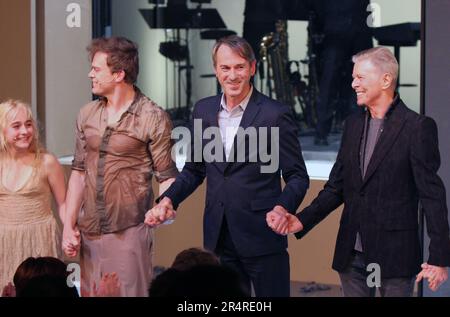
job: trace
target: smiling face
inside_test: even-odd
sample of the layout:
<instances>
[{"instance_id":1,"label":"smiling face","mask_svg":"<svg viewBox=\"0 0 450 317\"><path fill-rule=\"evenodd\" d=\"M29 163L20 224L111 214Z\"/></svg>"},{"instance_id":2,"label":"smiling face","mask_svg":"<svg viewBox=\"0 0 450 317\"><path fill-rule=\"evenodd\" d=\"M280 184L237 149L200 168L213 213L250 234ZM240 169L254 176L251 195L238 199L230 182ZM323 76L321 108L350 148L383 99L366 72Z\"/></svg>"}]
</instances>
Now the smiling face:
<instances>
[{"instance_id":1,"label":"smiling face","mask_svg":"<svg viewBox=\"0 0 450 317\"><path fill-rule=\"evenodd\" d=\"M376 68L370 60L366 59L354 63L353 75L352 88L355 90L357 98L357 104L360 106L366 105L369 106L375 103L380 97L383 90L382 86L383 80L382 81L383 75L380 70Z\"/></svg>"},{"instance_id":2,"label":"smiling face","mask_svg":"<svg viewBox=\"0 0 450 317\"><path fill-rule=\"evenodd\" d=\"M92 93L99 96L106 96L112 93L114 89L117 78L116 74L111 72L110 68L107 63L108 54L101 52L97 52L94 56L92 60L91 66L91 70L88 75L92 82Z\"/></svg>"},{"instance_id":3,"label":"smiling face","mask_svg":"<svg viewBox=\"0 0 450 317\"><path fill-rule=\"evenodd\" d=\"M384 72L377 67L368 59L364 59L355 62L352 77L353 77L352 86L356 93L357 99L357 103L360 107L364 105L370 107L376 106L383 97L384 93L389 91L393 91L394 85L393 77L391 74Z\"/></svg>"},{"instance_id":4,"label":"smiling face","mask_svg":"<svg viewBox=\"0 0 450 317\"><path fill-rule=\"evenodd\" d=\"M251 62L242 57L235 51L226 45L221 45L216 52L216 59L215 72L225 94L227 105L232 107L240 103L247 95L250 90L250 79L255 73L255 61Z\"/></svg>"},{"instance_id":5,"label":"smiling face","mask_svg":"<svg viewBox=\"0 0 450 317\"><path fill-rule=\"evenodd\" d=\"M29 114L25 108L19 107L17 111L11 112L8 116L8 121L3 131L5 141L9 149L13 150L17 152L29 151L30 145L32 144L35 132L35 128L32 119Z\"/></svg>"}]
</instances>

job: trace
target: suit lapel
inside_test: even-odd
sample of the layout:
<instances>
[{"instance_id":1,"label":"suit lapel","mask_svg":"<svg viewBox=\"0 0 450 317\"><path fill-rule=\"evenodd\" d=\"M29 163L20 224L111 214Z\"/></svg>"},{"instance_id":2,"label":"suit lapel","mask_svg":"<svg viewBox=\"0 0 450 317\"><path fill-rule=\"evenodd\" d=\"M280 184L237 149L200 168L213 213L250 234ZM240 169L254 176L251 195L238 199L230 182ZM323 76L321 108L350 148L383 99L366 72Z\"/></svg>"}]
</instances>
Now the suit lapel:
<instances>
[{"instance_id":1,"label":"suit lapel","mask_svg":"<svg viewBox=\"0 0 450 317\"><path fill-rule=\"evenodd\" d=\"M367 168L366 174L364 178L362 186L364 186L368 181L374 173L389 151L394 143L399 133L403 127L405 120L404 111L405 113L406 107L402 102L399 102L392 111L389 118L386 119L384 125L380 138L375 147L374 151Z\"/></svg>"},{"instance_id":2,"label":"suit lapel","mask_svg":"<svg viewBox=\"0 0 450 317\"><path fill-rule=\"evenodd\" d=\"M366 113L364 112L359 116L354 125L351 129L353 131L351 139L352 140L352 144L350 148L351 150L351 156L352 166L358 166L358 171L354 175L357 177L354 180L356 184L362 184L362 176L360 162L360 153L361 141L363 134L364 127L364 123L366 119Z\"/></svg>"},{"instance_id":3,"label":"suit lapel","mask_svg":"<svg viewBox=\"0 0 450 317\"><path fill-rule=\"evenodd\" d=\"M220 108L221 96L222 95L217 95L214 99L213 105L211 105L211 109L210 111L208 110L206 115L207 125L213 127L218 127L218 112Z\"/></svg>"},{"instance_id":4,"label":"suit lapel","mask_svg":"<svg viewBox=\"0 0 450 317\"><path fill-rule=\"evenodd\" d=\"M255 90L257 89L253 88L254 90L245 110L239 126L243 128L244 129L248 128L253 122L256 116L260 109L259 104L259 93Z\"/></svg>"},{"instance_id":5,"label":"suit lapel","mask_svg":"<svg viewBox=\"0 0 450 317\"><path fill-rule=\"evenodd\" d=\"M259 92L253 87L253 92L251 97L244 112L238 128L246 129L251 126L258 113L260 109L259 102L260 104ZM230 153L230 157L236 157L235 153L236 149L240 148L240 144L241 143L237 144L237 134L234 138L232 147ZM227 162L226 167L227 168L235 162ZM239 140L242 142L244 140Z\"/></svg>"},{"instance_id":6,"label":"suit lapel","mask_svg":"<svg viewBox=\"0 0 450 317\"><path fill-rule=\"evenodd\" d=\"M212 127L217 128L219 132L220 142L221 144L222 142L222 138L219 127L218 120L218 112L220 108L221 98L222 95L217 95L217 98L214 99L214 105L211 106L211 111L208 111L206 120L207 120L205 128L208 127ZM227 165L226 159L225 150L223 146L221 146L221 149L222 153L221 155L222 161L217 162L215 161L211 162L216 165L219 170L223 173ZM203 146L202 149L203 151Z\"/></svg>"}]
</instances>

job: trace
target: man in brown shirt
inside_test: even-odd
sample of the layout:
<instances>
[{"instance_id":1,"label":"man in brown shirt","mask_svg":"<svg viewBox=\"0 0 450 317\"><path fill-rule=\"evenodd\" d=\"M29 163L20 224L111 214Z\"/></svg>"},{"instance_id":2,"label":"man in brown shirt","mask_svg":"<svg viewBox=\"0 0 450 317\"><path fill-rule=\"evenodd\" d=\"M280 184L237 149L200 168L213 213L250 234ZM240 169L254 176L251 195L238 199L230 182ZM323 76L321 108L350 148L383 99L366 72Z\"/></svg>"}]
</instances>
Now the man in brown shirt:
<instances>
[{"instance_id":1,"label":"man in brown shirt","mask_svg":"<svg viewBox=\"0 0 450 317\"><path fill-rule=\"evenodd\" d=\"M81 278L81 289L84 294L92 294L94 281L97 286L102 274L116 272L119 278L122 296L146 296L152 273L152 230L143 223L146 210L151 208L154 196L151 189L152 174L160 184L161 194L172 183L178 172L171 158L171 136L172 124L167 114L152 101L141 93L134 84L138 75L139 65L137 45L126 39L114 37L94 39L88 49L93 66L88 76L92 81L92 92L102 98L89 103L80 110L76 125L76 146L66 201L67 209L63 237L63 248L67 256L74 257L80 250Z\"/></svg>"}]
</instances>

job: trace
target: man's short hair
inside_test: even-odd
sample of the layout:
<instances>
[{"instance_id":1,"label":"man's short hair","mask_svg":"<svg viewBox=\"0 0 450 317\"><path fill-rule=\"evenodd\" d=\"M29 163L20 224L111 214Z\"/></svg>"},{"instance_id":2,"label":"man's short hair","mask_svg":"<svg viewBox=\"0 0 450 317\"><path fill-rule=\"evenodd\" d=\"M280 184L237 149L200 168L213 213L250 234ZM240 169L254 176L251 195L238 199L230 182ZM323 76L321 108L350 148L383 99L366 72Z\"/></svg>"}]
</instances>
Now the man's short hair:
<instances>
[{"instance_id":1,"label":"man's short hair","mask_svg":"<svg viewBox=\"0 0 450 317\"><path fill-rule=\"evenodd\" d=\"M133 84L136 82L139 71L139 63L138 48L137 44L123 37L111 37L107 38L104 37L93 39L91 43L87 48L91 62L97 52L107 53L107 64L113 74L122 70L125 72L125 76L124 80L126 83Z\"/></svg>"},{"instance_id":2,"label":"man's short hair","mask_svg":"<svg viewBox=\"0 0 450 317\"><path fill-rule=\"evenodd\" d=\"M177 255L171 267L178 270L183 271L195 266L202 265L219 265L220 261L218 257L211 252L200 248L190 248L182 251Z\"/></svg>"},{"instance_id":3,"label":"man's short hair","mask_svg":"<svg viewBox=\"0 0 450 317\"><path fill-rule=\"evenodd\" d=\"M236 35L229 35L231 36L224 37L218 40L214 46L212 52L212 57L214 68L216 65L217 57L216 59L218 49L223 45L225 45L232 49L232 50L250 63L256 60L254 52L251 46L245 39L240 37Z\"/></svg>"},{"instance_id":4,"label":"man's short hair","mask_svg":"<svg viewBox=\"0 0 450 317\"><path fill-rule=\"evenodd\" d=\"M393 79L391 87L395 89L397 81L398 75L399 66L397 61L393 53L388 48L384 47L375 47L360 52L353 56L352 59L353 63L355 63L363 60L367 60L371 61L374 66L378 69L380 69L383 73L387 73L391 75Z\"/></svg>"},{"instance_id":5,"label":"man's short hair","mask_svg":"<svg viewBox=\"0 0 450 317\"><path fill-rule=\"evenodd\" d=\"M56 258L52 257L29 257L22 262L18 267L14 275L13 280L16 290L17 295L19 295L32 278L38 277L43 275L47 275L57 277L61 277L64 281L68 275L67 266L60 260Z\"/></svg>"}]
</instances>

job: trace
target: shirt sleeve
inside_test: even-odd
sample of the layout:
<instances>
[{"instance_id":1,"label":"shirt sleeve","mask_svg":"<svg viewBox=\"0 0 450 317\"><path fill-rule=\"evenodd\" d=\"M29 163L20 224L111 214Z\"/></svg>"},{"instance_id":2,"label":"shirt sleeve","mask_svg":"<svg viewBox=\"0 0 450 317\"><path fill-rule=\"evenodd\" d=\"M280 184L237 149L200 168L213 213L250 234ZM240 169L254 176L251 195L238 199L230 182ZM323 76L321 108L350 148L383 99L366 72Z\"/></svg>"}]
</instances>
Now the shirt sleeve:
<instances>
[{"instance_id":1,"label":"shirt sleeve","mask_svg":"<svg viewBox=\"0 0 450 317\"><path fill-rule=\"evenodd\" d=\"M82 127L83 117L80 110L76 123L75 136L76 140L75 141L75 149L74 158L72 162L72 170L85 171L86 144L86 140L84 132Z\"/></svg>"},{"instance_id":2,"label":"shirt sleeve","mask_svg":"<svg viewBox=\"0 0 450 317\"><path fill-rule=\"evenodd\" d=\"M149 152L152 158L153 164L153 172L158 182L160 183L168 179L176 177L178 173L174 160L172 160L172 152L173 140L171 139L172 123L167 113L162 110L158 110L150 121L151 129L150 141L148 147Z\"/></svg>"}]
</instances>

